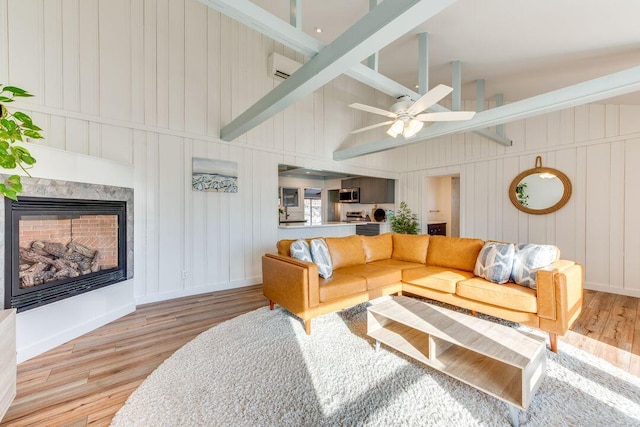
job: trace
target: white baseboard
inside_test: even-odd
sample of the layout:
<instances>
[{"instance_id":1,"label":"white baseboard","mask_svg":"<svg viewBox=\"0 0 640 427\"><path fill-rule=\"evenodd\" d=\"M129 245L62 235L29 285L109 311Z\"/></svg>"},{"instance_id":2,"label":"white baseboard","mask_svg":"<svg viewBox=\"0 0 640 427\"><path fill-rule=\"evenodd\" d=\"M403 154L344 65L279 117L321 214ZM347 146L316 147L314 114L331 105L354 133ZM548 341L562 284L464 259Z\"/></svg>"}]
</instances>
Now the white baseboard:
<instances>
[{"instance_id":1,"label":"white baseboard","mask_svg":"<svg viewBox=\"0 0 640 427\"><path fill-rule=\"evenodd\" d=\"M636 297L640 297L640 290L629 289L621 288L617 288L605 285L587 282L585 282L584 287L585 289L604 292L609 293L620 295Z\"/></svg>"},{"instance_id":2,"label":"white baseboard","mask_svg":"<svg viewBox=\"0 0 640 427\"><path fill-rule=\"evenodd\" d=\"M141 305L196 295L212 292L239 288L247 286L250 286L262 283L262 277L260 276L250 278L221 283L209 284L202 286L168 292L159 294L138 296L135 297L136 304Z\"/></svg>"}]
</instances>

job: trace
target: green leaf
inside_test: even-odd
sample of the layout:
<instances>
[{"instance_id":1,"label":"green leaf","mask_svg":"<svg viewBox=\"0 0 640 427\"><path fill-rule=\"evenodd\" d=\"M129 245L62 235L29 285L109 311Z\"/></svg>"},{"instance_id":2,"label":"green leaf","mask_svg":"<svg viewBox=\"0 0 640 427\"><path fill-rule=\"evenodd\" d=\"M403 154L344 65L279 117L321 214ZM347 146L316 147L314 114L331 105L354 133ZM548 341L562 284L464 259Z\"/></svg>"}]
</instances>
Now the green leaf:
<instances>
[{"instance_id":1,"label":"green leaf","mask_svg":"<svg viewBox=\"0 0 640 427\"><path fill-rule=\"evenodd\" d=\"M13 131L17 128L17 124L13 121L8 119L2 119L0 122L8 131Z\"/></svg>"},{"instance_id":2,"label":"green leaf","mask_svg":"<svg viewBox=\"0 0 640 427\"><path fill-rule=\"evenodd\" d=\"M32 119L26 114L18 111L13 114L14 117L19 120L26 124L30 124L32 123Z\"/></svg>"},{"instance_id":3,"label":"green leaf","mask_svg":"<svg viewBox=\"0 0 640 427\"><path fill-rule=\"evenodd\" d=\"M41 139L43 138L41 134L35 131L31 130L25 130L24 133L25 136L36 139Z\"/></svg>"},{"instance_id":4,"label":"green leaf","mask_svg":"<svg viewBox=\"0 0 640 427\"><path fill-rule=\"evenodd\" d=\"M23 123L22 127L28 129L36 131L41 131L42 129L32 123Z\"/></svg>"},{"instance_id":5,"label":"green leaf","mask_svg":"<svg viewBox=\"0 0 640 427\"><path fill-rule=\"evenodd\" d=\"M5 169L15 169L17 165L16 160L13 156L9 155L8 156L0 157L0 166Z\"/></svg>"},{"instance_id":6,"label":"green leaf","mask_svg":"<svg viewBox=\"0 0 640 427\"><path fill-rule=\"evenodd\" d=\"M30 94L25 90L14 86L4 86L3 91L11 92L14 96L29 97L34 96Z\"/></svg>"},{"instance_id":7,"label":"green leaf","mask_svg":"<svg viewBox=\"0 0 640 427\"><path fill-rule=\"evenodd\" d=\"M12 184L9 188L17 194L21 193L23 191L23 187L22 187L21 183L16 183L18 184Z\"/></svg>"},{"instance_id":8,"label":"green leaf","mask_svg":"<svg viewBox=\"0 0 640 427\"><path fill-rule=\"evenodd\" d=\"M13 102L13 99L11 98L6 97L2 96L0 96L0 102L7 102L5 103Z\"/></svg>"},{"instance_id":9,"label":"green leaf","mask_svg":"<svg viewBox=\"0 0 640 427\"><path fill-rule=\"evenodd\" d=\"M12 185L19 185L21 184L21 180L20 176L16 175L12 175L7 178L7 182Z\"/></svg>"},{"instance_id":10,"label":"green leaf","mask_svg":"<svg viewBox=\"0 0 640 427\"><path fill-rule=\"evenodd\" d=\"M6 197L15 201L17 201L17 193L13 189L5 188L0 188L0 193L1 193ZM4 187L1 183L0 185L1 185Z\"/></svg>"},{"instance_id":11,"label":"green leaf","mask_svg":"<svg viewBox=\"0 0 640 427\"><path fill-rule=\"evenodd\" d=\"M22 161L28 165L32 165L36 163L36 159L31 156L32 155L26 154L28 155L23 155L22 160Z\"/></svg>"}]
</instances>

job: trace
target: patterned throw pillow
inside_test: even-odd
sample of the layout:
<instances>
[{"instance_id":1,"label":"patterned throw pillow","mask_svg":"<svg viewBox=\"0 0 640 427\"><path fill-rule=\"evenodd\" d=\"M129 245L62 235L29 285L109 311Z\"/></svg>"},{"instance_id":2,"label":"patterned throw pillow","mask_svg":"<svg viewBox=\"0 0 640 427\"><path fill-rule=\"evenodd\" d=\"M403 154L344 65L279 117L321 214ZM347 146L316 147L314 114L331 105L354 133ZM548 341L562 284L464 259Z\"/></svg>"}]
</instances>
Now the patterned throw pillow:
<instances>
[{"instance_id":1,"label":"patterned throw pillow","mask_svg":"<svg viewBox=\"0 0 640 427\"><path fill-rule=\"evenodd\" d=\"M328 248L324 239L312 239L311 242L311 254L314 262L318 267L319 275L325 279L331 277L333 273L333 267Z\"/></svg>"},{"instance_id":2,"label":"patterned throw pillow","mask_svg":"<svg viewBox=\"0 0 640 427\"><path fill-rule=\"evenodd\" d=\"M509 281L512 270L514 260L515 248L514 244L509 244L493 242L486 242L479 253L474 270L475 275L495 283L503 284Z\"/></svg>"},{"instance_id":3,"label":"patterned throw pillow","mask_svg":"<svg viewBox=\"0 0 640 427\"><path fill-rule=\"evenodd\" d=\"M536 278L536 270L549 265L558 259L558 251L557 247L550 245L526 244L519 244L516 246L513 266L511 275L511 279L516 283L533 289L537 289Z\"/></svg>"},{"instance_id":4,"label":"patterned throw pillow","mask_svg":"<svg viewBox=\"0 0 640 427\"><path fill-rule=\"evenodd\" d=\"M290 256L299 260L307 262L313 262L311 254L309 245L305 239L299 239L291 244L290 249Z\"/></svg>"}]
</instances>

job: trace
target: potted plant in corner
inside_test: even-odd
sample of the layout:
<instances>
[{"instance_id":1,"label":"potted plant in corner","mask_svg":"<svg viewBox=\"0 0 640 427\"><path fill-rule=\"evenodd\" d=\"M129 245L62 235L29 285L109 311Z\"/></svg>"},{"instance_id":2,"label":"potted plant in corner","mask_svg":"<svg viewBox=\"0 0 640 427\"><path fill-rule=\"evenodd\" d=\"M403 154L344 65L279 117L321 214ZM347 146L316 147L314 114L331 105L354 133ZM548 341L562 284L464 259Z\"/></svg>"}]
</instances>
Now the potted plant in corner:
<instances>
[{"instance_id":1,"label":"potted plant in corner","mask_svg":"<svg viewBox=\"0 0 640 427\"><path fill-rule=\"evenodd\" d=\"M7 170L12 170L19 166L29 177L28 169L36 162L27 149L15 142L24 142L25 138L41 139L40 128L32 123L32 119L27 114L18 111L10 112L5 104L13 102L15 97L29 97L34 96L22 89L14 86L4 86L0 83L0 167ZM19 175L11 175L4 182L0 182L0 194L17 201L17 195L23 191Z\"/></svg>"},{"instance_id":2,"label":"potted plant in corner","mask_svg":"<svg viewBox=\"0 0 640 427\"><path fill-rule=\"evenodd\" d=\"M391 227L392 231L402 234L418 234L418 228L419 224L417 219L417 215L412 213L404 201L400 203L400 207L398 211L392 216L391 221Z\"/></svg>"}]
</instances>

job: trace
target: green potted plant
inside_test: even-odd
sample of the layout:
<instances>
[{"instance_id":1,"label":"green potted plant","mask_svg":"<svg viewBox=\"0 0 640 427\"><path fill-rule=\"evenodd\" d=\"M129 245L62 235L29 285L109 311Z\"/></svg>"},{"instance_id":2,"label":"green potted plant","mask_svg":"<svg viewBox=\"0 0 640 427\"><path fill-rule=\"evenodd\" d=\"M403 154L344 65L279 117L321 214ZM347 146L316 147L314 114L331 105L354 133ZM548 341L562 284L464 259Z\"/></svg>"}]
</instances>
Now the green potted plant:
<instances>
[{"instance_id":1,"label":"green potted plant","mask_svg":"<svg viewBox=\"0 0 640 427\"><path fill-rule=\"evenodd\" d=\"M19 166L29 177L28 169L36 162L27 149L16 142L24 142L25 138L41 139L40 128L32 123L32 119L25 113L18 111L12 112L8 110L5 104L13 102L15 97L31 97L32 95L23 89L13 86L4 86L0 83L0 167L7 170L12 170ZM17 195L23 191L19 175L11 175L4 182L0 182L0 194L17 201Z\"/></svg>"},{"instance_id":2,"label":"green potted plant","mask_svg":"<svg viewBox=\"0 0 640 427\"><path fill-rule=\"evenodd\" d=\"M400 203L400 207L398 211L392 216L391 221L391 227L392 231L402 234L418 234L418 228L419 224L417 219L417 215L412 213L404 201Z\"/></svg>"}]
</instances>

